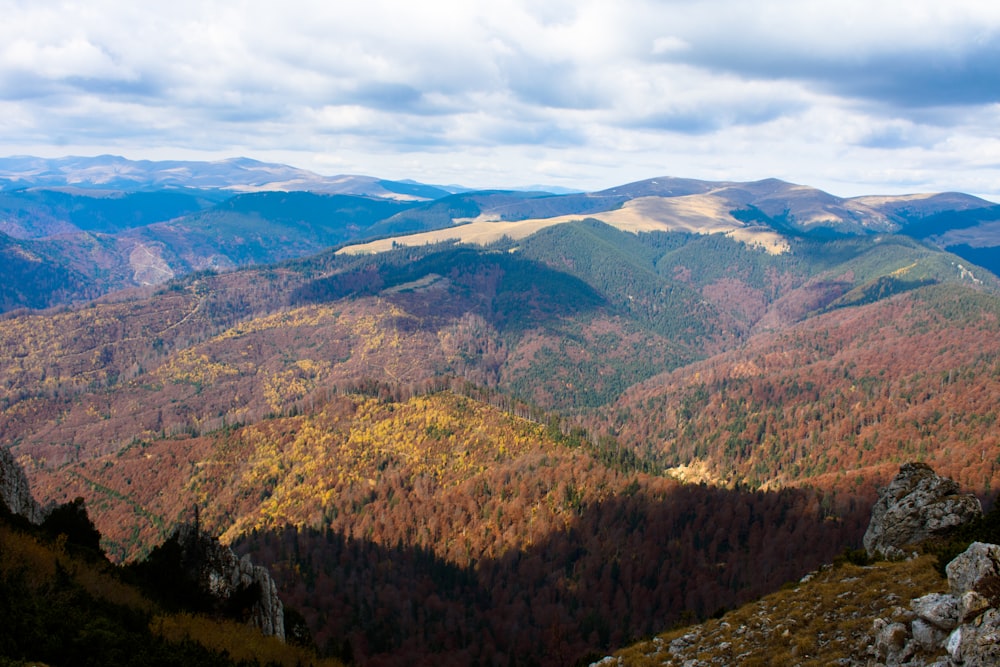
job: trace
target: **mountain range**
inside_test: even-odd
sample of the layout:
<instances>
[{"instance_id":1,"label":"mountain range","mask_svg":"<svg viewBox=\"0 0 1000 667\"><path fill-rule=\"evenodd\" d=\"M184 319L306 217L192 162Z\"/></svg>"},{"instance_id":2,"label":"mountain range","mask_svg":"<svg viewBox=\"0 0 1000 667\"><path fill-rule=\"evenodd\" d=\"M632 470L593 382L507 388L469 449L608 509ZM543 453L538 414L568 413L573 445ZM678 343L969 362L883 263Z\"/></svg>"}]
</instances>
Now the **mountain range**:
<instances>
[{"instance_id":1,"label":"mountain range","mask_svg":"<svg viewBox=\"0 0 1000 667\"><path fill-rule=\"evenodd\" d=\"M1000 481L997 407L1000 403L1000 281L997 277L999 207L963 193L845 198L776 180L737 183L658 178L592 193L431 190L410 182L406 198L358 192L299 191L307 179L272 165L236 161L184 168L102 158L48 163L26 159L3 163L3 308L0 324L0 440L25 468L42 503L85 497L108 554L123 563L143 557L197 506L205 529L271 568L283 597L301 611L327 654L368 664L574 664L687 620L702 619L776 589L860 542L877 489L907 460L923 460L989 502Z\"/></svg>"},{"instance_id":2,"label":"mountain range","mask_svg":"<svg viewBox=\"0 0 1000 667\"><path fill-rule=\"evenodd\" d=\"M327 177L305 170L285 165L262 162L246 158L237 158L211 162L179 161L135 161L112 155L93 157L71 157L48 159L25 156L0 158L0 182L5 190L37 188L89 191L96 194L111 192L144 192L166 190L188 190L227 192L231 194L274 191L306 191L330 194L347 194L418 200L434 199L455 192L455 188L423 185L412 181L401 182L354 175Z\"/></svg>"},{"instance_id":3,"label":"mountain range","mask_svg":"<svg viewBox=\"0 0 1000 667\"><path fill-rule=\"evenodd\" d=\"M0 246L7 278L0 293L0 310L45 307L84 300L124 288L159 284L194 271L225 270L307 256L332 246L348 246L345 252L368 252L401 245L457 240L483 244L505 237L519 239L555 224L589 217L629 232L675 231L702 234L721 233L774 253L788 251L788 237L901 234L958 254L969 263L1000 271L1000 208L990 202L960 193L840 199L825 192L772 179L751 183L712 182L660 177L593 193L558 194L520 191L457 192L451 188L354 176L324 177L288 166L238 159L209 163L131 161L112 156L95 158L0 158Z\"/></svg>"}]
</instances>

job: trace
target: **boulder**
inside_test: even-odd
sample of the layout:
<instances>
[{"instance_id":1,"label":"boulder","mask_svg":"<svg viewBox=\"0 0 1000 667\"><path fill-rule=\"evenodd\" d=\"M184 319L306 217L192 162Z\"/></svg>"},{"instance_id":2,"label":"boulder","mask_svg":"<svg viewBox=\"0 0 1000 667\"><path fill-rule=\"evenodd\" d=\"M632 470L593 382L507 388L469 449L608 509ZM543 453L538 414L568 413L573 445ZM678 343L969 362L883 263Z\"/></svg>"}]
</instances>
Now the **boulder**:
<instances>
[{"instance_id":1,"label":"boulder","mask_svg":"<svg viewBox=\"0 0 1000 667\"><path fill-rule=\"evenodd\" d=\"M890 484L879 491L879 495L872 512L872 518L863 539L864 546L869 556L901 557L905 555L904 547L913 545L962 525L982 515L981 505L976 497L969 493L960 493L958 485L952 480L939 476L924 463L908 463L903 465Z\"/></svg>"},{"instance_id":2,"label":"boulder","mask_svg":"<svg viewBox=\"0 0 1000 667\"><path fill-rule=\"evenodd\" d=\"M974 592L989 598L991 593L1000 581L1000 546L986 543L974 542L962 553L946 565L946 571L949 583L950 592L957 597L961 597L968 592ZM1000 594L1000 590L996 590L994 595Z\"/></svg>"},{"instance_id":3,"label":"boulder","mask_svg":"<svg viewBox=\"0 0 1000 667\"><path fill-rule=\"evenodd\" d=\"M890 622L883 619L875 619L873 627L875 655L883 662L899 664L901 661L898 656L904 649L910 637L909 627L900 622Z\"/></svg>"},{"instance_id":4,"label":"boulder","mask_svg":"<svg viewBox=\"0 0 1000 667\"><path fill-rule=\"evenodd\" d=\"M1000 665L1000 610L990 609L972 622L960 626L953 631L947 642L946 646L951 659L967 667L986 667Z\"/></svg>"},{"instance_id":5,"label":"boulder","mask_svg":"<svg viewBox=\"0 0 1000 667\"><path fill-rule=\"evenodd\" d=\"M959 601L959 620L964 623L969 621L979 616L991 607L990 599L975 591L967 591L961 597Z\"/></svg>"},{"instance_id":6,"label":"boulder","mask_svg":"<svg viewBox=\"0 0 1000 667\"><path fill-rule=\"evenodd\" d=\"M958 603L955 596L937 593L932 593L911 601L911 608L918 617L942 630L952 630L958 625Z\"/></svg>"},{"instance_id":7,"label":"boulder","mask_svg":"<svg viewBox=\"0 0 1000 667\"><path fill-rule=\"evenodd\" d=\"M920 618L918 618L911 622L911 630L913 638L922 650L931 652L935 651L941 647L943 641L948 638L948 633L932 624Z\"/></svg>"},{"instance_id":8,"label":"boulder","mask_svg":"<svg viewBox=\"0 0 1000 667\"><path fill-rule=\"evenodd\" d=\"M869 652L876 660L865 663L871 665L919 667L923 665L944 667L1000 665L1000 546L976 542L946 565L949 593L933 593L911 600L911 618L875 619L870 637ZM982 515L981 504L972 494L962 493L954 481L939 476L923 463L907 463L891 483L880 491L864 541L869 556L899 557L905 555L904 549L960 526Z\"/></svg>"},{"instance_id":9,"label":"boulder","mask_svg":"<svg viewBox=\"0 0 1000 667\"><path fill-rule=\"evenodd\" d=\"M923 665L937 665L941 667L974 667L1000 665L1000 546L975 542L947 565L949 594L933 593L910 601L914 617L909 623L878 618L874 620L870 646L876 665L917 667Z\"/></svg>"},{"instance_id":10,"label":"boulder","mask_svg":"<svg viewBox=\"0 0 1000 667\"><path fill-rule=\"evenodd\" d=\"M965 665L1000 665L1000 610L996 609L1000 601L1000 546L977 542L970 545L967 550L948 563L946 569L951 596L956 600L957 613L962 623L953 630L946 643L947 650L952 659Z\"/></svg>"}]
</instances>

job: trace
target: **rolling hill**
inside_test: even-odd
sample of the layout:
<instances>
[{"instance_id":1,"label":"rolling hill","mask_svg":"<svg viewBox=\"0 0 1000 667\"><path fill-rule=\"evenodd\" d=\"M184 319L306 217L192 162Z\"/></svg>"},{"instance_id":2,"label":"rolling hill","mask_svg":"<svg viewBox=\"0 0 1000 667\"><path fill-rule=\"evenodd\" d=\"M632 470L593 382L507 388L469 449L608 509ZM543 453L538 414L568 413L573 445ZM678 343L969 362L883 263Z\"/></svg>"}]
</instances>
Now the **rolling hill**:
<instances>
[{"instance_id":1,"label":"rolling hill","mask_svg":"<svg viewBox=\"0 0 1000 667\"><path fill-rule=\"evenodd\" d=\"M210 163L130 161L111 156L49 160L25 157L0 159L0 230L21 255L39 257L46 266L44 278L6 294L3 309L44 307L81 301L124 288L158 284L192 272L272 263L346 245L345 252L381 252L399 245L420 245L452 240L488 245L504 238L523 239L549 226L591 218L633 233L653 231L722 234L773 253L789 252L789 238L901 234L959 254L969 263L998 271L998 208L989 202L958 193L840 198L818 190L773 179L749 183L713 182L661 177L591 193L564 193L497 191L469 192L406 181L396 182L361 176L323 177L285 166L238 159ZM27 269L13 266L12 277Z\"/></svg>"},{"instance_id":2,"label":"rolling hill","mask_svg":"<svg viewBox=\"0 0 1000 667\"><path fill-rule=\"evenodd\" d=\"M155 518L184 516L191 505L203 506L202 523L273 569L287 601L304 612L320 644L343 656L345 640L353 657L377 664L465 664L498 656L532 656L544 664L564 664L679 620L683 608L698 616L750 599L832 557L839 545L864 526L826 521L817 497L806 490L769 494L682 485L669 478L648 475L581 440L447 390L397 400L353 395L333 396L300 415L267 419L250 426L226 428L200 438L143 440L122 451L63 468L60 493L87 493L109 528L111 549L158 540ZM807 540L784 543L786 530Z\"/></svg>"},{"instance_id":3,"label":"rolling hill","mask_svg":"<svg viewBox=\"0 0 1000 667\"><path fill-rule=\"evenodd\" d=\"M591 194L459 193L424 202L313 193L260 192L228 196L168 221L88 233L91 259L131 243L148 249L145 271L170 270L162 282L59 309L11 312L0 319L0 440L27 468L37 496L56 503L84 495L114 559L144 556L196 505L207 528L273 569L286 599L300 607L327 653L369 664L461 664L492 660L561 665L599 655L682 620L701 618L771 591L860 541L875 491L905 460L921 459L988 499L1000 484L996 416L1000 387L1000 280L931 241L945 237L986 242L995 212L991 203L962 195L844 199L780 181L717 184L664 177ZM64 298L59 281L88 285L82 254L58 273L57 237L11 240L2 249L20 273L53 283L49 306ZM109 260L96 295L130 270ZM378 248L344 245L377 233L389 235ZM217 270L193 272L214 252Z\"/></svg>"}]
</instances>

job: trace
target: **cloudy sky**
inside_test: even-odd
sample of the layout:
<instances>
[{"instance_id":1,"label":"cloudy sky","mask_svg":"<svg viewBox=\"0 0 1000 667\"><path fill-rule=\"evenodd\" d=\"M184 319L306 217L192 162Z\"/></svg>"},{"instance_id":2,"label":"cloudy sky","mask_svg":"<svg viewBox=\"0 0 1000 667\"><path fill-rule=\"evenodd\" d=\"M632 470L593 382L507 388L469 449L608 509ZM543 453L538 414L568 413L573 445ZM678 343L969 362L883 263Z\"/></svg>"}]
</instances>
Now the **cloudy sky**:
<instances>
[{"instance_id":1,"label":"cloudy sky","mask_svg":"<svg viewBox=\"0 0 1000 667\"><path fill-rule=\"evenodd\" d=\"M327 174L352 173L481 187L547 184L593 190L662 174L729 181L774 177L821 187L837 195L962 190L1000 201L1000 3L988 0L489 0L237 1L181 0L153 3L107 0L73 2L0 0L0 154L55 156L112 153L135 159L211 159L240 156L283 162Z\"/></svg>"}]
</instances>

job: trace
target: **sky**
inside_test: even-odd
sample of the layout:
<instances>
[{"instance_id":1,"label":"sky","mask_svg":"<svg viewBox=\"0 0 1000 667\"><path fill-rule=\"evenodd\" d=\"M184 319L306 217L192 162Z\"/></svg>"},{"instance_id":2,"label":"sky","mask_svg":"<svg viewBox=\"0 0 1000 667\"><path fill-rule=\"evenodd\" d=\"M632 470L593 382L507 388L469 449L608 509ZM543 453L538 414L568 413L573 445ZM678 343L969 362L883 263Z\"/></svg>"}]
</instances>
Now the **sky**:
<instances>
[{"instance_id":1,"label":"sky","mask_svg":"<svg viewBox=\"0 0 1000 667\"><path fill-rule=\"evenodd\" d=\"M473 187L508 187L538 184L593 190L658 176L747 181L773 177L821 188L839 196L956 190L1000 200L1000 4L991 0L531 0L197 1L143 2L104 0L77 2L0 0L0 155L121 155L128 158L212 160L240 156L289 164L326 175L355 174Z\"/></svg>"}]
</instances>

